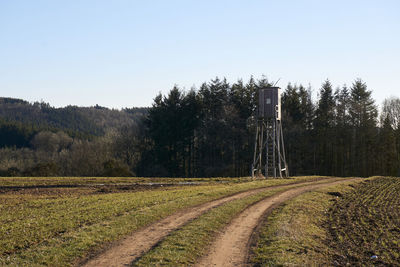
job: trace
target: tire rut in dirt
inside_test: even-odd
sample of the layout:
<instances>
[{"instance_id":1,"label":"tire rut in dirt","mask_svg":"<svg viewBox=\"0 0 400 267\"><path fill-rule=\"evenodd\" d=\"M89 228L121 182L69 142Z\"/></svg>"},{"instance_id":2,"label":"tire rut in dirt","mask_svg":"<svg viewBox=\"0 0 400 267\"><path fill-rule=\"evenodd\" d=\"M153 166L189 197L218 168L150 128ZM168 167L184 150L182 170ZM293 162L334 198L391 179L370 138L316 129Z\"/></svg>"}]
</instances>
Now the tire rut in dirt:
<instances>
[{"instance_id":1,"label":"tire rut in dirt","mask_svg":"<svg viewBox=\"0 0 400 267\"><path fill-rule=\"evenodd\" d=\"M216 239L214 243L212 244L208 254L202 258L200 260L195 266L222 266L226 267L231 266L247 266L247 261L250 241L253 233L256 228L265 214L284 202L297 196L303 193L324 187L333 185L353 180L355 179L352 179L341 180L309 185L306 185L287 190L266 198L252 205L238 215L224 230Z\"/></svg>"}]
</instances>

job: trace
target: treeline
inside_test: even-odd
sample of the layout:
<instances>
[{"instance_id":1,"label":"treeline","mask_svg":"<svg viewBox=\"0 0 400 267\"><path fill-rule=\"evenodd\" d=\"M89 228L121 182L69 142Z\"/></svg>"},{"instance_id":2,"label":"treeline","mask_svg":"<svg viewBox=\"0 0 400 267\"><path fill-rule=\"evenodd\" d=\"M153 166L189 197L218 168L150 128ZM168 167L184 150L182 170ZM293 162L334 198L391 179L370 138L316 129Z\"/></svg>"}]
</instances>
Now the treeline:
<instances>
[{"instance_id":1,"label":"treeline","mask_svg":"<svg viewBox=\"0 0 400 267\"><path fill-rule=\"evenodd\" d=\"M225 79L221 80L217 78L208 83L204 83L198 91L192 90L185 92L176 87L171 90L167 96L158 95L155 99L152 107L145 122L146 130L145 142L147 146L139 165L138 174L154 176L174 176L199 177L222 176L248 176L251 162L254 138L253 129L248 125L249 119L255 111L255 96L258 87L270 85L265 79L257 82L252 78L247 85L240 81L231 85Z\"/></svg>"},{"instance_id":2,"label":"treeline","mask_svg":"<svg viewBox=\"0 0 400 267\"><path fill-rule=\"evenodd\" d=\"M30 103L24 100L9 98L0 98L0 176L98 176L133 175L128 166L123 164L114 154L114 145L119 139L119 133L122 128L137 129L147 112L147 108L128 108L120 110L116 110L98 106L90 107L82 107L70 106L63 108L53 108L48 103L40 102Z\"/></svg>"},{"instance_id":3,"label":"treeline","mask_svg":"<svg viewBox=\"0 0 400 267\"><path fill-rule=\"evenodd\" d=\"M78 110L98 129L92 131L78 120L80 126L65 128L62 123L47 123L60 120L46 118L46 128L39 128L35 122L30 124L24 115L12 117L0 100L0 114L9 114L0 124L1 147L0 152L0 174L14 176L151 176L187 177L249 176L253 156L255 129L254 115L257 107L257 93L259 88L271 85L267 79L251 79L246 83L240 80L232 84L223 79L216 78L196 89L185 91L176 86L166 95L159 94L154 99L153 105L148 109L130 109L112 111L99 107L86 108L70 107L71 110ZM323 83L316 99L312 98L310 88L289 84L282 92L282 119L287 159L291 175L312 175L359 176L384 175L399 176L400 136L400 98L389 98L383 103L380 112L365 83L358 79L349 87L334 88L328 80ZM40 110L53 108L24 102L17 105L39 106ZM74 125L73 118L66 114L68 125ZM17 128L21 132L12 137L12 133L18 133ZM90 136L82 136L89 131ZM67 132L74 130L76 135ZM130 116L135 119L125 120ZM15 120L10 123L10 116ZM20 139L22 145L17 145Z\"/></svg>"},{"instance_id":4,"label":"treeline","mask_svg":"<svg viewBox=\"0 0 400 267\"><path fill-rule=\"evenodd\" d=\"M253 152L255 126L252 117L255 113L258 88L271 85L265 78L257 81L251 79L246 85L241 81L231 84L217 78L208 83L204 83L198 91L192 90L185 92L175 87L166 96L158 95L155 99L146 121L145 149L138 167L138 174L153 176L184 176L188 177L231 176L240 176L249 175ZM310 90L300 86L288 84L282 95L283 124L287 158L291 175L308 175L312 174L343 176L399 175L400 127L400 100L395 98L384 101L380 118L378 118L378 109L365 83L358 78L350 87L333 88L329 80L324 82L318 92L318 99L313 101Z\"/></svg>"},{"instance_id":5,"label":"treeline","mask_svg":"<svg viewBox=\"0 0 400 267\"><path fill-rule=\"evenodd\" d=\"M85 138L92 136L102 136L111 128L117 129L122 125L130 125L135 126L147 112L147 108L137 108L118 110L105 108L98 105L91 107L85 107L69 106L61 108L52 107L49 103L41 102L30 103L21 99L7 98L0 98L0 118L1 120L37 129L44 129L52 131L56 129L66 132L71 136L76 136Z\"/></svg>"},{"instance_id":6,"label":"treeline","mask_svg":"<svg viewBox=\"0 0 400 267\"><path fill-rule=\"evenodd\" d=\"M6 148L0 149L0 176L132 176L135 174L130 171L128 166L121 161L116 159L114 144L118 137L117 132L110 132L104 136L96 138L92 140L86 140L77 138L73 138L61 131L55 133L46 131L43 131L36 134L30 142L30 147L16 148Z\"/></svg>"},{"instance_id":7,"label":"treeline","mask_svg":"<svg viewBox=\"0 0 400 267\"><path fill-rule=\"evenodd\" d=\"M283 111L283 121L287 152L288 163L292 174L310 174L344 176L399 175L400 129L399 119L400 111L400 100L396 98L386 99L383 105L381 114L378 118L378 109L366 84L358 78L350 88L344 86L334 90L328 80L322 84L317 101L313 103L309 93L303 86L287 86L282 99Z\"/></svg>"}]
</instances>

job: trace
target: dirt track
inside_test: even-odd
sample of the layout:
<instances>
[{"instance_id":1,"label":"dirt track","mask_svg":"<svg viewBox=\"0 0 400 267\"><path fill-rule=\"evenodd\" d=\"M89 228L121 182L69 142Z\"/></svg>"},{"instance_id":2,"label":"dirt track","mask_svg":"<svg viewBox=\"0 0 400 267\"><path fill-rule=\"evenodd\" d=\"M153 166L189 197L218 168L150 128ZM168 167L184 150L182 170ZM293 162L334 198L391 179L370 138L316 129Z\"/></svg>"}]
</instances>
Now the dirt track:
<instances>
[{"instance_id":1,"label":"dirt track","mask_svg":"<svg viewBox=\"0 0 400 267\"><path fill-rule=\"evenodd\" d=\"M236 266L246 266L247 262L249 246L252 234L255 229L264 215L280 204L303 193L324 187L342 183L348 181L356 179L349 179L327 183L302 186L297 188L290 189L267 198L249 207L236 217L217 238L211 247L208 254L200 260L196 266L206 267L215 266L221 267Z\"/></svg>"},{"instance_id":2,"label":"dirt track","mask_svg":"<svg viewBox=\"0 0 400 267\"><path fill-rule=\"evenodd\" d=\"M109 267L114 266L127 266L146 252L168 235L172 231L177 229L192 220L211 209L230 201L250 196L258 193L262 191L274 188L284 188L295 184L289 184L287 185L273 186L256 189L254 189L218 199L210 202L186 209L169 216L136 232L115 244L112 244L109 249L86 261L78 265L89 267L98 267L105 266ZM296 183L296 185L307 185L326 180L327 179L323 179L315 181Z\"/></svg>"}]
</instances>

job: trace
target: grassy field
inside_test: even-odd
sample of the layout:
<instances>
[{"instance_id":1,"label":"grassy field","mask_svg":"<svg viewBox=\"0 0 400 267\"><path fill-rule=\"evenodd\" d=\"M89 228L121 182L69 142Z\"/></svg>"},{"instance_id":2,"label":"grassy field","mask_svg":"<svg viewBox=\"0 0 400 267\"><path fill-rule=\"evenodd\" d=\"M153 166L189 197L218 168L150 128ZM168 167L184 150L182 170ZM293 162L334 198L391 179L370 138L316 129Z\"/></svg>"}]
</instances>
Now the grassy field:
<instances>
[{"instance_id":1,"label":"grassy field","mask_svg":"<svg viewBox=\"0 0 400 267\"><path fill-rule=\"evenodd\" d=\"M164 217L180 209L202 203L228 195L254 188L312 180L318 179L315 177L304 177L293 179L283 179L256 181L251 181L247 178L230 180L226 179L166 179L112 178L81 178L0 178L0 187L4 186L0 192L0 265L27 266L67 266L74 263L76 259L84 256L100 248L105 244ZM134 187L125 188L126 183L138 183L152 183L162 181L170 183L176 183L190 181L201 181L195 186L180 185L176 184L168 187L157 187L142 191ZM100 188L82 186L72 187L34 188L33 185L85 185L97 183L122 185L107 191L107 185Z\"/></svg>"},{"instance_id":2,"label":"grassy field","mask_svg":"<svg viewBox=\"0 0 400 267\"><path fill-rule=\"evenodd\" d=\"M400 263L399 253L400 249L400 178L375 178L352 185L343 185L327 188L304 194L288 202L273 212L267 219L265 224L260 230L260 234L252 251L251 263L256 266L310 266L326 266L379 265L394 266Z\"/></svg>"},{"instance_id":3,"label":"grassy field","mask_svg":"<svg viewBox=\"0 0 400 267\"><path fill-rule=\"evenodd\" d=\"M250 205L265 198L288 189L298 187L298 185L292 185L286 188L273 189L266 191L241 199L226 203L207 212L170 235L153 249L132 265L141 267L150 266L190 266L194 264L198 258L204 255L217 234L236 216Z\"/></svg>"}]
</instances>

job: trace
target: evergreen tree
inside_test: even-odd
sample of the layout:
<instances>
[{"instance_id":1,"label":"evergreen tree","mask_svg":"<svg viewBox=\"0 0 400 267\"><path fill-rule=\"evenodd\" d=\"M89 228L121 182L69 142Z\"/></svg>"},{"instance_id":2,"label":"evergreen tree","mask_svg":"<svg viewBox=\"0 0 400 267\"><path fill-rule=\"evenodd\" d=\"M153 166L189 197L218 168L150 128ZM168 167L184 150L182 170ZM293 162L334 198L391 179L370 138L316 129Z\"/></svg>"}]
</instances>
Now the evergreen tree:
<instances>
[{"instance_id":1,"label":"evergreen tree","mask_svg":"<svg viewBox=\"0 0 400 267\"><path fill-rule=\"evenodd\" d=\"M203 171L202 176L218 176L223 175L223 169L229 169L229 162L231 159L232 151L229 142L231 132L228 123L227 118L230 111L229 104L230 87L226 80L226 79L221 80L217 77L208 84L204 83L199 90L200 99L203 113L202 116L202 121L199 133L200 150L199 158L202 171Z\"/></svg>"},{"instance_id":2,"label":"evergreen tree","mask_svg":"<svg viewBox=\"0 0 400 267\"><path fill-rule=\"evenodd\" d=\"M182 123L181 128L183 132L183 149L182 153L183 157L183 169L186 177L195 177L199 171L196 167L196 154L197 148L196 139L196 132L201 122L202 117L201 106L199 98L197 94L193 88L185 95L182 101L182 111L180 112L182 115Z\"/></svg>"},{"instance_id":3,"label":"evergreen tree","mask_svg":"<svg viewBox=\"0 0 400 267\"><path fill-rule=\"evenodd\" d=\"M312 128L312 120L314 116L314 109L310 93L302 85L298 86L289 84L283 94L282 99L282 118L283 130L286 148L287 160L290 167L291 174L297 175L313 173L313 167L312 160L313 162L312 152L309 145L312 144L310 132Z\"/></svg>"},{"instance_id":4,"label":"evergreen tree","mask_svg":"<svg viewBox=\"0 0 400 267\"><path fill-rule=\"evenodd\" d=\"M357 175L366 177L377 173L376 154L376 143L377 131L376 127L377 119L377 109L374 101L371 96L371 91L367 90L367 86L361 79L357 79L353 84L351 88L351 97L349 109L350 121L353 128L352 145L352 175Z\"/></svg>"},{"instance_id":5,"label":"evergreen tree","mask_svg":"<svg viewBox=\"0 0 400 267\"><path fill-rule=\"evenodd\" d=\"M335 116L335 104L332 86L329 80L326 80L322 85L320 92L320 97L317 106L314 123L314 127L315 145L314 149L316 166L317 166L319 174L328 175L333 175L334 171L333 161L334 162L333 156L334 146L333 137L334 133L333 129Z\"/></svg>"},{"instance_id":6,"label":"evergreen tree","mask_svg":"<svg viewBox=\"0 0 400 267\"><path fill-rule=\"evenodd\" d=\"M186 162L187 152L197 121L198 115L194 114L199 110L197 104L191 105L194 97L192 92L186 96L181 92L179 88L175 86L169 93L167 97L162 98L159 94L155 99L152 109L149 110L149 115L147 121L149 136L153 143L154 161L153 159L152 170L158 172L160 176L172 176L177 177L187 175Z\"/></svg>"},{"instance_id":7,"label":"evergreen tree","mask_svg":"<svg viewBox=\"0 0 400 267\"><path fill-rule=\"evenodd\" d=\"M384 100L382 107L381 118L381 125L384 125L384 119L388 119L391 126L394 131L394 133L396 141L396 149L397 153L396 157L398 162L400 162L400 98L396 97L391 97L389 98ZM400 167L396 175L400 177Z\"/></svg>"},{"instance_id":8,"label":"evergreen tree","mask_svg":"<svg viewBox=\"0 0 400 267\"><path fill-rule=\"evenodd\" d=\"M398 153L396 149L396 140L394 131L391 125L391 121L388 115L383 122L382 128L380 132L380 149L381 169L381 175L395 176L397 175L399 167L398 157Z\"/></svg>"},{"instance_id":9,"label":"evergreen tree","mask_svg":"<svg viewBox=\"0 0 400 267\"><path fill-rule=\"evenodd\" d=\"M322 85L320 92L320 97L317 105L316 114L314 125L316 129L324 131L325 130L332 127L334 125L335 103L334 99L332 86L329 80L326 80Z\"/></svg>"},{"instance_id":10,"label":"evergreen tree","mask_svg":"<svg viewBox=\"0 0 400 267\"><path fill-rule=\"evenodd\" d=\"M335 113L335 141L334 164L334 175L339 176L349 176L351 172L350 164L351 160L351 136L352 132L351 128L349 111L350 99L350 93L346 86L344 86L340 89L338 88L335 93L336 108Z\"/></svg>"},{"instance_id":11,"label":"evergreen tree","mask_svg":"<svg viewBox=\"0 0 400 267\"><path fill-rule=\"evenodd\" d=\"M300 112L301 116L300 120L303 127L307 130L311 130L313 127L314 114L315 114L314 110L314 106L312 102L311 92L311 88L306 89L306 88L301 85L300 84L298 93L300 100Z\"/></svg>"}]
</instances>

